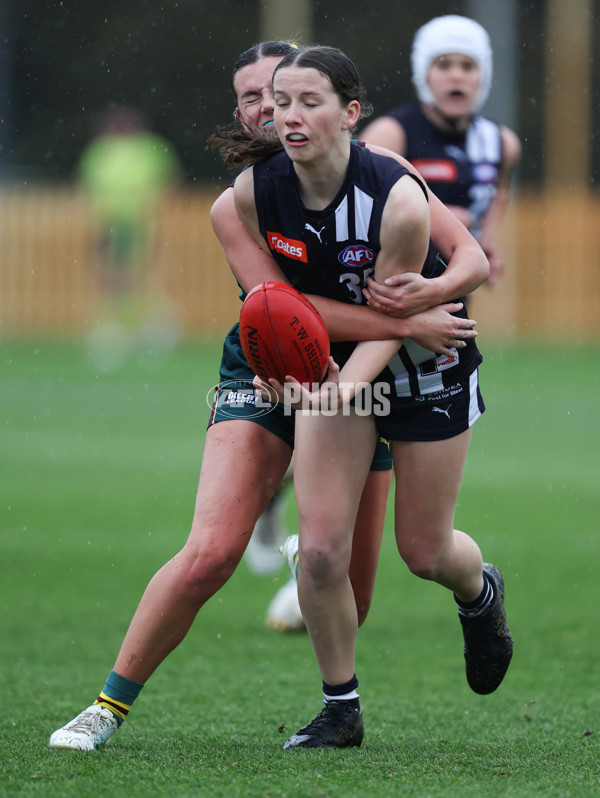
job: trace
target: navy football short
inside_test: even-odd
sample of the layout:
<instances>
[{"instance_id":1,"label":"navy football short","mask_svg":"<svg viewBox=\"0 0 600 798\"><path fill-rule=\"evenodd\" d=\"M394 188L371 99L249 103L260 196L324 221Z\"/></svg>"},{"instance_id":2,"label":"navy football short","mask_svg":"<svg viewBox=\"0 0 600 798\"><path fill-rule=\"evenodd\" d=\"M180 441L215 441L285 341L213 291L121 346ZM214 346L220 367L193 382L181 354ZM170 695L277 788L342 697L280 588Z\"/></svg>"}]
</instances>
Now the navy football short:
<instances>
[{"instance_id":1,"label":"navy football short","mask_svg":"<svg viewBox=\"0 0 600 798\"><path fill-rule=\"evenodd\" d=\"M417 397L398 397L390 394L386 397L390 402L374 408L375 420L379 434L390 441L435 441L453 437L469 429L486 409L479 388L478 369L468 375L461 377L457 375L456 382L443 389Z\"/></svg>"}]
</instances>

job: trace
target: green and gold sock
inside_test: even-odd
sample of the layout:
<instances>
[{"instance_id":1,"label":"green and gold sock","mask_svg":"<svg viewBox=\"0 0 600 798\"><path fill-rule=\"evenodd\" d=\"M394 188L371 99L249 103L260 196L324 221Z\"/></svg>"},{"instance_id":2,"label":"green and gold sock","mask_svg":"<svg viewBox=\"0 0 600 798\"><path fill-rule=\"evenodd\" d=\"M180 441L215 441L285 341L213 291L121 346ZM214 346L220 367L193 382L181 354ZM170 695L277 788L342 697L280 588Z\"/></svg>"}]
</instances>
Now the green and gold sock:
<instances>
[{"instance_id":1,"label":"green and gold sock","mask_svg":"<svg viewBox=\"0 0 600 798\"><path fill-rule=\"evenodd\" d=\"M126 718L134 702L144 685L130 680L118 674L111 670L107 680L103 689L94 703L108 709L115 717L120 726Z\"/></svg>"}]
</instances>

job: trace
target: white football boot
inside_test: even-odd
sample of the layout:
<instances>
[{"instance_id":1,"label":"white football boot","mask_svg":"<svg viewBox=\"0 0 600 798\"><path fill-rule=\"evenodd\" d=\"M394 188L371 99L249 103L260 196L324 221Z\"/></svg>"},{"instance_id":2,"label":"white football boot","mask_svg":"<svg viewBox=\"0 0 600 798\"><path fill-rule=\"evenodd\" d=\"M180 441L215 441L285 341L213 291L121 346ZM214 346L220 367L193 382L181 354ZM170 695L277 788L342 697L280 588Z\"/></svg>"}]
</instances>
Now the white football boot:
<instances>
[{"instance_id":1,"label":"white football boot","mask_svg":"<svg viewBox=\"0 0 600 798\"><path fill-rule=\"evenodd\" d=\"M280 551L281 541L286 534L283 518L283 498L280 490L273 497L256 523L249 543L245 553L245 559L250 570L257 575L264 576L273 574L281 569L281 558Z\"/></svg>"},{"instance_id":2,"label":"white football boot","mask_svg":"<svg viewBox=\"0 0 600 798\"><path fill-rule=\"evenodd\" d=\"M115 716L107 709L99 705L92 705L79 714L75 719L51 735L49 745L52 748L83 750L94 750L108 744L112 736L119 726Z\"/></svg>"},{"instance_id":3,"label":"white football boot","mask_svg":"<svg viewBox=\"0 0 600 798\"><path fill-rule=\"evenodd\" d=\"M298 578L299 556L299 542L298 534L288 536L288 537L280 548L280 552L287 560L293 579L297 582Z\"/></svg>"},{"instance_id":4,"label":"white football boot","mask_svg":"<svg viewBox=\"0 0 600 798\"><path fill-rule=\"evenodd\" d=\"M268 626L279 631L301 631L305 629L305 624L302 615L298 600L297 591L297 584L294 578L290 578L277 592L271 601L268 607L265 621Z\"/></svg>"}]
</instances>

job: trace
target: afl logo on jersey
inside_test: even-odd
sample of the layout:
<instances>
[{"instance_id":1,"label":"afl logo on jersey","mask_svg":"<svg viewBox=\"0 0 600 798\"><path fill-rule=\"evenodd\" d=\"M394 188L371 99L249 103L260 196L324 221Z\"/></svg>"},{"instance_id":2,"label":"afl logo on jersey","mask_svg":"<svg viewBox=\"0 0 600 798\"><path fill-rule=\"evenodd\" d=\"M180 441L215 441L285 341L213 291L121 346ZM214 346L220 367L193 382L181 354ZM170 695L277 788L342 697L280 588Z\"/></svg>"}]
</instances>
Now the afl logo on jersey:
<instances>
[{"instance_id":1,"label":"afl logo on jersey","mask_svg":"<svg viewBox=\"0 0 600 798\"><path fill-rule=\"evenodd\" d=\"M363 245L349 245L338 255L338 259L343 265L359 268L374 260L375 254L371 249L366 247Z\"/></svg>"},{"instance_id":2,"label":"afl logo on jersey","mask_svg":"<svg viewBox=\"0 0 600 798\"><path fill-rule=\"evenodd\" d=\"M487 163L479 163L472 166L472 173L473 177L477 182L486 184L490 183L495 184L498 179L498 169L495 165Z\"/></svg>"}]
</instances>

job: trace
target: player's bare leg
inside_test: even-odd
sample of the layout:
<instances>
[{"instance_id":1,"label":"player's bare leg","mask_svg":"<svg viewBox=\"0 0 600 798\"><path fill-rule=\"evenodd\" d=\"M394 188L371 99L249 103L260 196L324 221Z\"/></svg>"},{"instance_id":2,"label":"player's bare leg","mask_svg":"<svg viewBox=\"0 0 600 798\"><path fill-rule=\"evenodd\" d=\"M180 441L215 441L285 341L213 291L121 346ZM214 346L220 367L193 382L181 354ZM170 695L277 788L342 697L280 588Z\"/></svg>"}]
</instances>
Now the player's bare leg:
<instances>
[{"instance_id":1,"label":"player's bare leg","mask_svg":"<svg viewBox=\"0 0 600 798\"><path fill-rule=\"evenodd\" d=\"M362 494L354 528L349 574L357 609L359 627L363 624L369 611L372 599L381 546L392 473L391 469L369 471Z\"/></svg>"},{"instance_id":2,"label":"player's bare leg","mask_svg":"<svg viewBox=\"0 0 600 798\"><path fill-rule=\"evenodd\" d=\"M465 601L471 601L479 595L483 586L482 568L483 564L481 553L476 543L465 534L454 530L454 515L472 431L468 430L460 435L445 440L425 442L393 442L395 478L395 518L396 536L399 552L411 571L422 578L435 581L448 588Z\"/></svg>"},{"instance_id":3,"label":"player's bare leg","mask_svg":"<svg viewBox=\"0 0 600 798\"><path fill-rule=\"evenodd\" d=\"M291 455L290 449L281 439L254 423L239 421L221 422L210 428L207 433L192 529L184 548L153 577L144 594L125 637L114 667L115 672L135 681L144 682L166 656L183 639L201 606L224 585L235 570L249 541L256 520L265 507L286 471Z\"/></svg>"},{"instance_id":4,"label":"player's bare leg","mask_svg":"<svg viewBox=\"0 0 600 798\"><path fill-rule=\"evenodd\" d=\"M360 744L363 732L362 719L356 688L358 684L354 671L357 624L356 605L348 574L355 520L376 440L373 417L361 417L351 412L347 415L296 417L295 482L300 521L299 597L303 614L323 680L326 707L313 721L288 739L283 748L308 747L341 747ZM320 452L315 462L315 452Z\"/></svg>"},{"instance_id":5,"label":"player's bare leg","mask_svg":"<svg viewBox=\"0 0 600 798\"><path fill-rule=\"evenodd\" d=\"M484 562L478 545L464 532L454 529L454 514L471 433L467 431L447 440L431 442L395 442L393 446L396 477L396 535L399 551L412 572L423 578L435 581L453 591L459 607L459 616L463 630L467 680L474 691L481 694L493 692L501 683L511 661L513 645L504 610L504 583L501 573L495 566Z\"/></svg>"},{"instance_id":6,"label":"player's bare leg","mask_svg":"<svg viewBox=\"0 0 600 798\"><path fill-rule=\"evenodd\" d=\"M292 451L281 439L253 422L238 420L221 422L211 427L207 433L192 530L183 549L154 576L147 587L127 632L116 662L104 688L94 703L63 727L51 735L50 747L89 750L105 746L124 719L143 685L156 668L184 637L201 607L229 578L240 561L256 521L286 471Z\"/></svg>"},{"instance_id":7,"label":"player's bare leg","mask_svg":"<svg viewBox=\"0 0 600 798\"><path fill-rule=\"evenodd\" d=\"M382 541L383 531L392 475L392 469L370 470L362 494L354 529L349 575L357 609L358 627L366 620L371 604ZM271 606L282 598L288 598L290 605L286 608L286 624L278 627L267 618L268 625L289 630L305 628L299 605L296 611L297 594L293 604L291 596L285 597L284 592L296 590L297 577L296 560L298 549L298 534L288 537L281 550L289 565L292 575L291 579L278 591ZM283 603L279 603L275 609L280 608ZM279 609L279 616L284 615Z\"/></svg>"},{"instance_id":8,"label":"player's bare leg","mask_svg":"<svg viewBox=\"0 0 600 798\"><path fill-rule=\"evenodd\" d=\"M345 418L340 413L331 417L320 416L296 419L295 485L300 521L300 537L299 593L301 606L323 678L326 682L335 683L347 680L354 673L354 645L357 621L356 608L348 574L354 525L375 442L373 419L352 414ZM319 451L318 466L314 453Z\"/></svg>"}]
</instances>

